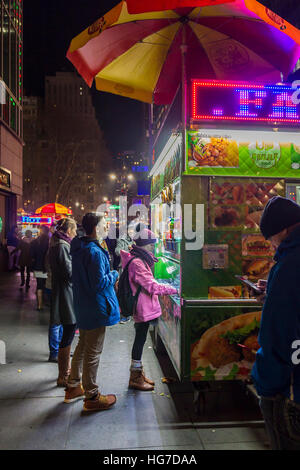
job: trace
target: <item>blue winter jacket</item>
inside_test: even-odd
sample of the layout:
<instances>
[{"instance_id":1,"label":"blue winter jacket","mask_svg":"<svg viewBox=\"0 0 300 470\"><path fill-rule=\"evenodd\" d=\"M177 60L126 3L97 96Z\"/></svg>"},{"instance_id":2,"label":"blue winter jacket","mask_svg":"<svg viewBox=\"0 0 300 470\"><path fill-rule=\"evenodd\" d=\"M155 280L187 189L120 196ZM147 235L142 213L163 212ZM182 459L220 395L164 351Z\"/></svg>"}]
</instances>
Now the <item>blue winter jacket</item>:
<instances>
[{"instance_id":1,"label":"blue winter jacket","mask_svg":"<svg viewBox=\"0 0 300 470\"><path fill-rule=\"evenodd\" d=\"M72 273L74 308L78 328L88 330L95 329L104 326L110 326L119 322L120 318L119 306L114 287L119 274L115 271L110 271L109 256L107 252L101 247L98 241L87 237L73 239L71 244L72 266Z\"/></svg>"},{"instance_id":2,"label":"blue winter jacket","mask_svg":"<svg viewBox=\"0 0 300 470\"><path fill-rule=\"evenodd\" d=\"M261 347L256 355L256 360L252 370L252 376L259 396L270 397L279 394L290 397L291 376L293 372L294 388L294 400L300 404L300 365L296 365L300 360L300 227L297 227L279 246L274 259L276 263L271 270L268 279L266 300L263 308L261 325L258 340ZM298 345L294 341L299 341Z\"/></svg>"}]
</instances>

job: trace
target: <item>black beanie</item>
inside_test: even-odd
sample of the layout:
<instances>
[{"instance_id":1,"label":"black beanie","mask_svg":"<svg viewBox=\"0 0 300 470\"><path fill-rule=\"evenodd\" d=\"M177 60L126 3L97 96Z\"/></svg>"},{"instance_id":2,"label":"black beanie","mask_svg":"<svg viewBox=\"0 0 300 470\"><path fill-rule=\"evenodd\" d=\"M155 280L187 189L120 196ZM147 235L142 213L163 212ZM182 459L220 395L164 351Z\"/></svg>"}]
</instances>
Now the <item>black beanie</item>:
<instances>
[{"instance_id":1,"label":"black beanie","mask_svg":"<svg viewBox=\"0 0 300 470\"><path fill-rule=\"evenodd\" d=\"M279 233L283 230L300 222L300 206L291 200L289 199L278 196L275 196L269 200L265 207L261 218L260 225L260 229L265 239L269 239L270 237Z\"/></svg>"}]
</instances>

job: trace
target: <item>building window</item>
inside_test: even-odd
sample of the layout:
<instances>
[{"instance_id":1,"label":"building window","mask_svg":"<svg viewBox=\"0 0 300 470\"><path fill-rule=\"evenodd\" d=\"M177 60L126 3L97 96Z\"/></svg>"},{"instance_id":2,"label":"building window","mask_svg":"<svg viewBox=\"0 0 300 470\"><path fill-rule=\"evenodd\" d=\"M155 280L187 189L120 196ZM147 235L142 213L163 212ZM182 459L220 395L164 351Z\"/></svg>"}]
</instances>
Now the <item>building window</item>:
<instances>
[{"instance_id":1,"label":"building window","mask_svg":"<svg viewBox=\"0 0 300 470\"><path fill-rule=\"evenodd\" d=\"M9 36L9 17L7 12L4 8L3 23L3 79L5 83L9 86L9 57L10 53Z\"/></svg>"}]
</instances>

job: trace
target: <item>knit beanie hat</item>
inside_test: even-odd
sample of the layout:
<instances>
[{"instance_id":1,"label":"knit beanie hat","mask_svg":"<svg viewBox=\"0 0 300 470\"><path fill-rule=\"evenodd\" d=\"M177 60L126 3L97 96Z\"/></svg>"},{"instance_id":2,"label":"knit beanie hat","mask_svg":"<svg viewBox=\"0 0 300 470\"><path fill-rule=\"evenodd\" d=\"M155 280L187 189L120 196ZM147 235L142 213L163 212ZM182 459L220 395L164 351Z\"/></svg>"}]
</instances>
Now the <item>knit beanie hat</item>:
<instances>
[{"instance_id":1,"label":"knit beanie hat","mask_svg":"<svg viewBox=\"0 0 300 470\"><path fill-rule=\"evenodd\" d=\"M156 237L154 233L148 229L144 228L134 237L134 242L135 240L136 245L141 247L145 246L149 244L155 244L157 241Z\"/></svg>"},{"instance_id":2,"label":"knit beanie hat","mask_svg":"<svg viewBox=\"0 0 300 470\"><path fill-rule=\"evenodd\" d=\"M265 239L269 239L270 237L279 233L283 230L300 222L300 206L291 200L280 196L275 196L269 200L265 207L261 218L260 225L260 229Z\"/></svg>"}]
</instances>

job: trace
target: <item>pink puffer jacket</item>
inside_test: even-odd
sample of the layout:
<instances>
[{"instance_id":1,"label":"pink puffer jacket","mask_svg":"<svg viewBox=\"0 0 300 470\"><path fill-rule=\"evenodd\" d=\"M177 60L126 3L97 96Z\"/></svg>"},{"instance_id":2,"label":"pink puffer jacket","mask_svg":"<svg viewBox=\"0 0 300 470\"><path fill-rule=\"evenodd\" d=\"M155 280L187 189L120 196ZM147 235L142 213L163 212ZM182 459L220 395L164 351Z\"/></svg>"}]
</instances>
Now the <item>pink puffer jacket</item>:
<instances>
[{"instance_id":1,"label":"pink puffer jacket","mask_svg":"<svg viewBox=\"0 0 300 470\"><path fill-rule=\"evenodd\" d=\"M138 300L134 321L138 323L145 322L158 318L161 314L161 307L158 299L158 295L173 295L177 293L177 290L173 287L157 283L154 278L150 267L145 265L145 264L142 260L137 258L131 262L128 270L129 274L129 282L134 296L139 285L141 285L142 289L139 295ZM131 254L121 250L120 252L123 270L133 256Z\"/></svg>"}]
</instances>

